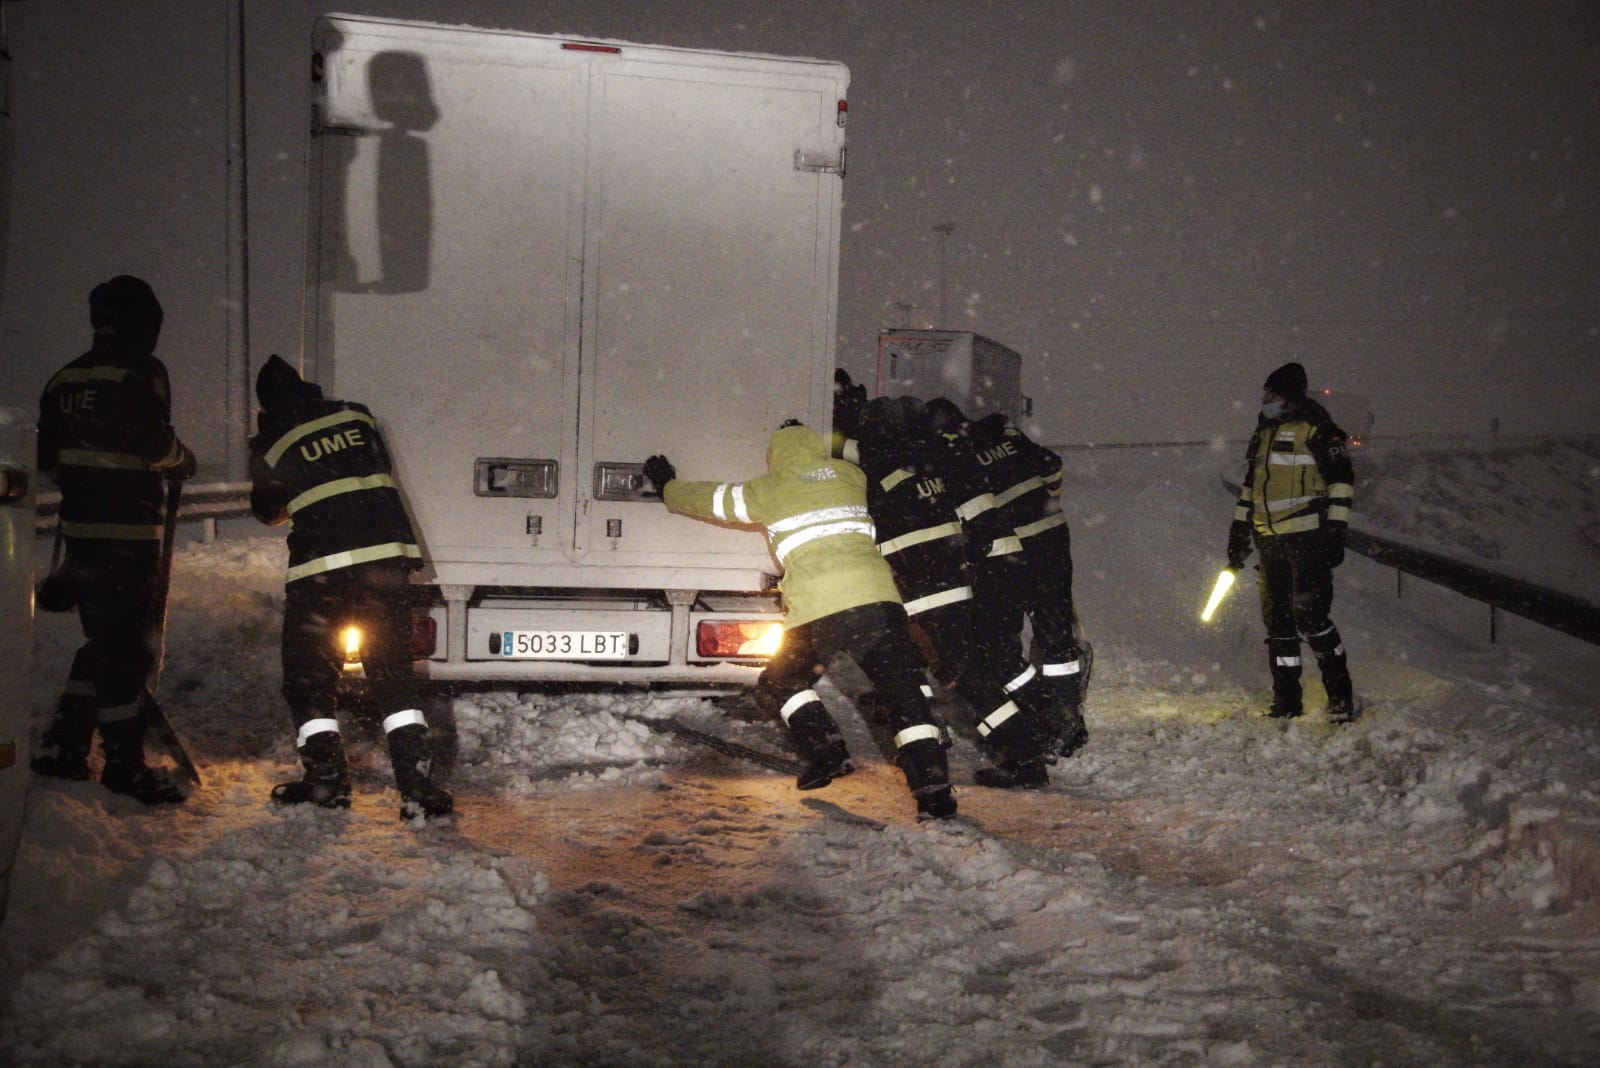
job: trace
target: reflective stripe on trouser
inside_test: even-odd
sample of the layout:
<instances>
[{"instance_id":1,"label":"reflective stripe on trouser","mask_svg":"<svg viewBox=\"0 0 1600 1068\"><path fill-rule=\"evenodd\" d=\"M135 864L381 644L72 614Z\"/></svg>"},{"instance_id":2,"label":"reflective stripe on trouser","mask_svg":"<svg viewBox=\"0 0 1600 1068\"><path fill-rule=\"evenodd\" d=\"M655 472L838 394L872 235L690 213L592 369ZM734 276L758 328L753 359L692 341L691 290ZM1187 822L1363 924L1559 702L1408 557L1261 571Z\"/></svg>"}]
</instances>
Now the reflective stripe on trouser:
<instances>
[{"instance_id":1,"label":"reflective stripe on trouser","mask_svg":"<svg viewBox=\"0 0 1600 1068\"><path fill-rule=\"evenodd\" d=\"M297 734L297 750L307 779L328 782L336 782L348 779L348 771L337 720L326 716L316 716L299 722Z\"/></svg>"},{"instance_id":2,"label":"reflective stripe on trouser","mask_svg":"<svg viewBox=\"0 0 1600 1068\"><path fill-rule=\"evenodd\" d=\"M789 697L779 708L779 716L786 727L795 715L803 708L810 704L814 703L825 710L817 693L812 689L808 688L800 691Z\"/></svg>"},{"instance_id":3,"label":"reflective stripe on trouser","mask_svg":"<svg viewBox=\"0 0 1600 1068\"><path fill-rule=\"evenodd\" d=\"M408 726L417 726L426 729L427 725L423 712L418 709L406 709L387 716L382 721L383 730L388 734Z\"/></svg>"},{"instance_id":4,"label":"reflective stripe on trouser","mask_svg":"<svg viewBox=\"0 0 1600 1068\"><path fill-rule=\"evenodd\" d=\"M1331 703L1349 703L1353 696L1353 686L1348 667L1348 659L1337 628L1331 622L1322 631L1306 636L1306 641L1316 658L1328 698Z\"/></svg>"},{"instance_id":5,"label":"reflective stripe on trouser","mask_svg":"<svg viewBox=\"0 0 1600 1068\"><path fill-rule=\"evenodd\" d=\"M977 726L977 732L981 738L986 739L993 733L1014 717L1020 714L1020 707L1013 701L1008 700L981 718Z\"/></svg>"},{"instance_id":6,"label":"reflective stripe on trouser","mask_svg":"<svg viewBox=\"0 0 1600 1068\"><path fill-rule=\"evenodd\" d=\"M913 726L897 732L893 739L897 751L919 741L931 740L935 742L942 742L943 735L938 726L930 723Z\"/></svg>"},{"instance_id":7,"label":"reflective stripe on trouser","mask_svg":"<svg viewBox=\"0 0 1600 1068\"><path fill-rule=\"evenodd\" d=\"M1301 684L1302 662L1299 638L1270 638L1266 640L1273 688L1273 708L1278 711L1297 711L1301 706Z\"/></svg>"},{"instance_id":8,"label":"reflective stripe on trouser","mask_svg":"<svg viewBox=\"0 0 1600 1068\"><path fill-rule=\"evenodd\" d=\"M336 719L325 717L318 717L306 720L299 724L297 735L297 748L304 748L314 736L325 733L339 734L339 726Z\"/></svg>"}]
</instances>

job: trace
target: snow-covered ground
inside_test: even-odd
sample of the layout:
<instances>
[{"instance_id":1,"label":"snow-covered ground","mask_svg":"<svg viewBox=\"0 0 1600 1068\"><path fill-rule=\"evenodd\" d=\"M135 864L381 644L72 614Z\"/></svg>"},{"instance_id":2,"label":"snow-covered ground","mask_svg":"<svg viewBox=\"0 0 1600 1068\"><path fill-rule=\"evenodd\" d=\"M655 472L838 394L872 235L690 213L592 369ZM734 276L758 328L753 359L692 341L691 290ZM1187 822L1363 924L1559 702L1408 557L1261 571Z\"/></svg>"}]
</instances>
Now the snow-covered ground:
<instances>
[{"instance_id":1,"label":"snow-covered ground","mask_svg":"<svg viewBox=\"0 0 1600 1068\"><path fill-rule=\"evenodd\" d=\"M1505 616L1491 645L1486 609L1395 575L1359 557L1340 570L1336 606L1365 715L1346 728L1327 725L1312 685L1306 719L1287 725L1259 718L1268 676L1248 582L1208 627L1196 615L1221 558L1232 506L1217 476L1236 473L1238 447L1098 450L1067 454L1080 615L1097 652L1088 748L1056 770L1049 790L1021 795L963 786L957 820L920 826L870 724L850 704L860 678L841 665L825 695L838 711L863 769L817 794L797 794L786 777L683 742L636 721L669 716L749 745L782 750L775 725L734 720L700 699L632 694L464 694L438 705L454 741L446 772L460 815L423 828L402 824L376 734L352 725L359 791L350 813L274 809L266 791L294 771L291 731L276 685L283 542L269 535L185 546L176 563L163 701L202 762L207 782L184 806L150 811L93 785L39 781L32 795L11 914L0 934L0 1063L25 1065L522 1065L1593 1064L1600 1045L1600 916L1521 828L1542 820L1600 819L1600 649ZM1600 451L1593 443L1475 447L1472 460L1374 446L1357 461L1370 474L1368 528L1446 547L1593 597L1600 554L1578 531L1598 517ZM77 637L71 619L40 618L34 702L46 714ZM958 778L969 783L973 751L966 736L953 754Z\"/></svg>"}]
</instances>

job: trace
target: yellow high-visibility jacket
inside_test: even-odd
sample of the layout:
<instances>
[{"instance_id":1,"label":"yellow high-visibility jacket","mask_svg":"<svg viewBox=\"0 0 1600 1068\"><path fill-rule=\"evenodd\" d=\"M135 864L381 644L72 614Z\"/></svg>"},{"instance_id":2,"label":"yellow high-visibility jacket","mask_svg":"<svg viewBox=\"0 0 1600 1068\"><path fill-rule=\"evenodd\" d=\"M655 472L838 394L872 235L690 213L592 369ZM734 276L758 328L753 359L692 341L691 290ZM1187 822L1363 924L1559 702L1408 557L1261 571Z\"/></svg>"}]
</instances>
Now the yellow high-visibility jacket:
<instances>
[{"instance_id":1,"label":"yellow high-visibility jacket","mask_svg":"<svg viewBox=\"0 0 1600 1068\"><path fill-rule=\"evenodd\" d=\"M785 627L796 627L837 612L875 602L901 603L892 574L879 552L867 506L865 474L853 464L830 456L819 436L801 425L780 429L767 444L768 473L743 483L671 481L663 489L663 500L671 511L695 518L763 528L771 551L784 572L780 584L786 608Z\"/></svg>"},{"instance_id":2,"label":"yellow high-visibility jacket","mask_svg":"<svg viewBox=\"0 0 1600 1068\"><path fill-rule=\"evenodd\" d=\"M1344 434L1315 402L1305 401L1292 419L1281 422L1261 421L1247 449L1246 469L1234 518L1248 522L1258 538L1316 530L1326 526L1347 524L1353 497L1354 477Z\"/></svg>"}]
</instances>

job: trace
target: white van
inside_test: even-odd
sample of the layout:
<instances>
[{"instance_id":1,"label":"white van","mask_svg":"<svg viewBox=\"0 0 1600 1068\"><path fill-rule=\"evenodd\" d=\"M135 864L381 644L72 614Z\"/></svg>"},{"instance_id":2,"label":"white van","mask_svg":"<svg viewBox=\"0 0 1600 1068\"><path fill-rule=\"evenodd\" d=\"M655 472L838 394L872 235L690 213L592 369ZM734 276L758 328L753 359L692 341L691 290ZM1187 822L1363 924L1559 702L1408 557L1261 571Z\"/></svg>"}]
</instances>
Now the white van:
<instances>
[{"instance_id":1,"label":"white van","mask_svg":"<svg viewBox=\"0 0 1600 1068\"><path fill-rule=\"evenodd\" d=\"M319 21L313 66L315 90L306 372L332 395L370 405L383 428L423 547L434 637L421 673L436 680L592 680L691 685L753 682L781 613L773 590L777 568L759 531L712 526L669 514L644 484L642 461L666 453L684 479L739 480L764 472L766 440L789 417L830 432L847 70L840 63L596 41L333 15Z\"/></svg>"}]
</instances>

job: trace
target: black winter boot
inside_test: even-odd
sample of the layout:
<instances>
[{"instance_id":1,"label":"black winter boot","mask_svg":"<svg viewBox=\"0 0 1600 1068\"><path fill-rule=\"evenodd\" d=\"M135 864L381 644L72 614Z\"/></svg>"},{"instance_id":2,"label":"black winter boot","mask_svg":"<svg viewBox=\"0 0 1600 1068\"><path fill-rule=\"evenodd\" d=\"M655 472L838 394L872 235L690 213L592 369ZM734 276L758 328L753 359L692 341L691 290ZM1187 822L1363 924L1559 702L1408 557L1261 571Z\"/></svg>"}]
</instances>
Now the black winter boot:
<instances>
[{"instance_id":1,"label":"black winter boot","mask_svg":"<svg viewBox=\"0 0 1600 1068\"><path fill-rule=\"evenodd\" d=\"M1024 761L1015 761L1005 756L991 763L980 767L973 773L976 784L984 787L1006 789L1014 788L1031 789L1041 789L1049 784L1047 763L1042 758Z\"/></svg>"},{"instance_id":2,"label":"black winter boot","mask_svg":"<svg viewBox=\"0 0 1600 1068\"><path fill-rule=\"evenodd\" d=\"M311 735L299 751L304 772L300 780L281 783L272 788L271 797L276 803L289 805L310 803L325 808L348 808L351 803L351 786L346 758L339 733L329 730Z\"/></svg>"},{"instance_id":3,"label":"black winter boot","mask_svg":"<svg viewBox=\"0 0 1600 1068\"><path fill-rule=\"evenodd\" d=\"M980 722L980 750L989 762L974 773L978 785L995 788L1040 788L1048 784L1047 765L1055 760L1062 745L1058 714L1054 709L1047 710L1018 701L1016 711L993 726L995 720L1004 714L1003 708Z\"/></svg>"},{"instance_id":4,"label":"black winter boot","mask_svg":"<svg viewBox=\"0 0 1600 1068\"><path fill-rule=\"evenodd\" d=\"M796 789L803 791L818 789L855 770L848 749L833 719L819 702L810 702L791 714L787 724L790 735L804 766L796 779Z\"/></svg>"},{"instance_id":5,"label":"black winter boot","mask_svg":"<svg viewBox=\"0 0 1600 1068\"><path fill-rule=\"evenodd\" d=\"M414 723L388 731L387 737L393 769L402 800L400 815L403 820L413 820L422 817L441 817L453 811L453 795L429 781L431 769L431 750L425 725Z\"/></svg>"},{"instance_id":6,"label":"black winter boot","mask_svg":"<svg viewBox=\"0 0 1600 1068\"><path fill-rule=\"evenodd\" d=\"M87 759L91 748L97 717L97 710L94 698L68 693L60 698L54 715L30 761L30 768L38 774L75 781L86 781L91 777Z\"/></svg>"},{"instance_id":7,"label":"black winter boot","mask_svg":"<svg viewBox=\"0 0 1600 1068\"><path fill-rule=\"evenodd\" d=\"M1326 631L1308 640L1318 663L1328 700L1328 717L1330 722L1338 724L1351 722L1355 717L1352 682L1348 667L1348 659L1337 631L1331 624Z\"/></svg>"},{"instance_id":8,"label":"black winter boot","mask_svg":"<svg viewBox=\"0 0 1600 1068\"><path fill-rule=\"evenodd\" d=\"M100 727L106 760L101 776L101 784L110 791L133 797L147 805L180 803L187 799L179 786L165 772L146 766L143 752L144 724L142 717L136 715L110 723L102 723Z\"/></svg>"},{"instance_id":9,"label":"black winter boot","mask_svg":"<svg viewBox=\"0 0 1600 1068\"><path fill-rule=\"evenodd\" d=\"M897 757L917 806L918 819L946 819L957 813L957 804L949 781L946 754L939 742L933 739L920 739L900 747Z\"/></svg>"}]
</instances>

